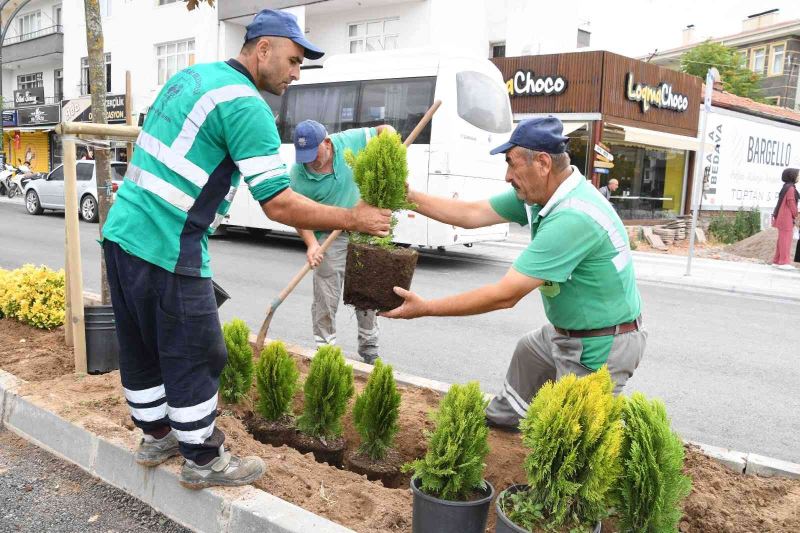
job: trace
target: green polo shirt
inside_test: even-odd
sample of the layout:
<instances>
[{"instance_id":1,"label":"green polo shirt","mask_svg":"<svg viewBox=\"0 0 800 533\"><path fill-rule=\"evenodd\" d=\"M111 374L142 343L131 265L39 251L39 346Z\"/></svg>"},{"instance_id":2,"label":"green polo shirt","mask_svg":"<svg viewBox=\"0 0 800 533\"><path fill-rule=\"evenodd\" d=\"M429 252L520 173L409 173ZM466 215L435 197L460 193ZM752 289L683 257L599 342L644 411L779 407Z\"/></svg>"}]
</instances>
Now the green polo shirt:
<instances>
[{"instance_id":1,"label":"green polo shirt","mask_svg":"<svg viewBox=\"0 0 800 533\"><path fill-rule=\"evenodd\" d=\"M292 166L290 173L290 186L294 191L322 204L339 207L348 208L354 207L360 198L359 190L353 178L352 170L344 159L345 150L350 149L356 155L365 148L368 141L377 134L375 128L357 128L330 135L334 150L333 163L333 172L326 174L317 174L310 170L304 164L296 163ZM327 232L315 231L315 235L318 239Z\"/></svg>"},{"instance_id":2,"label":"green polo shirt","mask_svg":"<svg viewBox=\"0 0 800 533\"><path fill-rule=\"evenodd\" d=\"M641 313L641 301L635 279L633 263L626 231L614 209L574 166L572 175L564 181L545 206L529 206L517 197L514 189L491 198L490 203L495 212L507 220L531 227L531 242L513 263L513 268L523 274L546 281L540 290L546 315L552 324L566 330L582 330L603 328L635 320ZM581 363L592 369L596 369L606 362L614 336L582 338L584 348Z\"/></svg>"}]
</instances>

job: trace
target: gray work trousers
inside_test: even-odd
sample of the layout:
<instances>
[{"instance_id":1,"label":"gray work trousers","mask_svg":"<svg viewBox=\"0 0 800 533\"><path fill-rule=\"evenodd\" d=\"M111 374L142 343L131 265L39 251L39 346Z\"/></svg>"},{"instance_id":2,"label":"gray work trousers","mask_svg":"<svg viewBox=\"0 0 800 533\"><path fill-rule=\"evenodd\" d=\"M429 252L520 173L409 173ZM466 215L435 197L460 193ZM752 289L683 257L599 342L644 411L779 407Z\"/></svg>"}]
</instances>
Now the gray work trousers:
<instances>
[{"instance_id":1,"label":"gray work trousers","mask_svg":"<svg viewBox=\"0 0 800 533\"><path fill-rule=\"evenodd\" d=\"M486 409L486 417L492 425L507 427L516 427L525 416L531 401L540 388L549 380L555 381L567 374L572 373L578 376L590 374L593 370L581 364L582 344L580 338L568 337L557 333L553 325L548 324L541 328L530 332L519 340L508 368L505 381L501 392L495 396ZM608 368L615 385L614 394L619 394L643 357L648 332L641 329L615 336L607 361Z\"/></svg>"},{"instance_id":2,"label":"gray work trousers","mask_svg":"<svg viewBox=\"0 0 800 533\"><path fill-rule=\"evenodd\" d=\"M336 329L336 314L339 306L344 280L348 238L346 234L342 234L331 245L326 252L322 263L314 270L313 281L313 293L312 316L314 340L318 348L323 345L336 345L337 340ZM372 310L368 311L355 310L358 327L358 354L366 363L373 363L378 356L378 343L379 329L376 312ZM318 241L322 244L327 235Z\"/></svg>"}]
</instances>

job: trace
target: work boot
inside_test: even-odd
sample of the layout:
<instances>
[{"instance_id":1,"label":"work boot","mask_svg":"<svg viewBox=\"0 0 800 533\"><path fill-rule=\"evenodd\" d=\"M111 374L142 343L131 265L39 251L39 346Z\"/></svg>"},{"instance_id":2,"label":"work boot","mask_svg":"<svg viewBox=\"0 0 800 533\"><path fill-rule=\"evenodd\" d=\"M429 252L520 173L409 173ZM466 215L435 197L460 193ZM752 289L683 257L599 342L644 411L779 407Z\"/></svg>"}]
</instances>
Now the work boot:
<instances>
[{"instance_id":1,"label":"work boot","mask_svg":"<svg viewBox=\"0 0 800 533\"><path fill-rule=\"evenodd\" d=\"M264 462L258 457L253 456L241 458L234 456L224 450L224 446L219 447L219 456L205 465L199 465L192 461L187 459L181 471L180 484L186 488L196 490L212 486L239 486L251 484L262 476L266 470Z\"/></svg>"},{"instance_id":2,"label":"work boot","mask_svg":"<svg viewBox=\"0 0 800 533\"><path fill-rule=\"evenodd\" d=\"M364 362L371 365L374 365L376 360L378 359L378 355L376 354L360 354L361 357L363 361Z\"/></svg>"},{"instance_id":3,"label":"work boot","mask_svg":"<svg viewBox=\"0 0 800 533\"><path fill-rule=\"evenodd\" d=\"M151 435L145 434L140 443L135 453L135 461L141 465L151 467L156 466L166 461L171 457L179 454L179 443L173 431L169 431L163 438L157 439Z\"/></svg>"}]
</instances>

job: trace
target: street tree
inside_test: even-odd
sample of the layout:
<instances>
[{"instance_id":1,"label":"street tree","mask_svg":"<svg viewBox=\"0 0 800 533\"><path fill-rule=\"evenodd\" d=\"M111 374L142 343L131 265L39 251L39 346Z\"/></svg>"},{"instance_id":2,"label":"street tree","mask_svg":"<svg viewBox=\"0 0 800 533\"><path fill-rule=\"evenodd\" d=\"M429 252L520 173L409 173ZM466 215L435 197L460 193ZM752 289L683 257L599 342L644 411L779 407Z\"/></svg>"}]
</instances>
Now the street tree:
<instances>
[{"instance_id":1,"label":"street tree","mask_svg":"<svg viewBox=\"0 0 800 533\"><path fill-rule=\"evenodd\" d=\"M759 83L762 76L752 71L745 66L745 59L736 49L719 43L707 41L693 48L681 56L681 71L704 79L709 68L716 67L720 73L724 90L733 94L761 101Z\"/></svg>"}]
</instances>

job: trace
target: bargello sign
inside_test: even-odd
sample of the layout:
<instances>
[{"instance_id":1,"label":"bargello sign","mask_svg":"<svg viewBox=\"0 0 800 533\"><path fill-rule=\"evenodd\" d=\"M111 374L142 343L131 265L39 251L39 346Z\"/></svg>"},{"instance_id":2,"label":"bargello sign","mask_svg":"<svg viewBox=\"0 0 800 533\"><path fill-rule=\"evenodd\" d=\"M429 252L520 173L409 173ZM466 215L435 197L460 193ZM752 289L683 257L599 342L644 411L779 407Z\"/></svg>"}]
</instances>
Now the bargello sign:
<instances>
[{"instance_id":1,"label":"bargello sign","mask_svg":"<svg viewBox=\"0 0 800 533\"><path fill-rule=\"evenodd\" d=\"M635 82L634 73L630 72L626 76L626 95L627 99L641 104L642 112L646 113L651 107L654 107L679 112L683 112L687 110L689 106L689 101L687 96L673 91L672 86L664 81L655 87Z\"/></svg>"},{"instance_id":2,"label":"bargello sign","mask_svg":"<svg viewBox=\"0 0 800 533\"><path fill-rule=\"evenodd\" d=\"M506 86L510 96L550 96L563 94L567 87L567 82L562 76L536 76L533 71L517 70L510 80L506 80Z\"/></svg>"}]
</instances>

